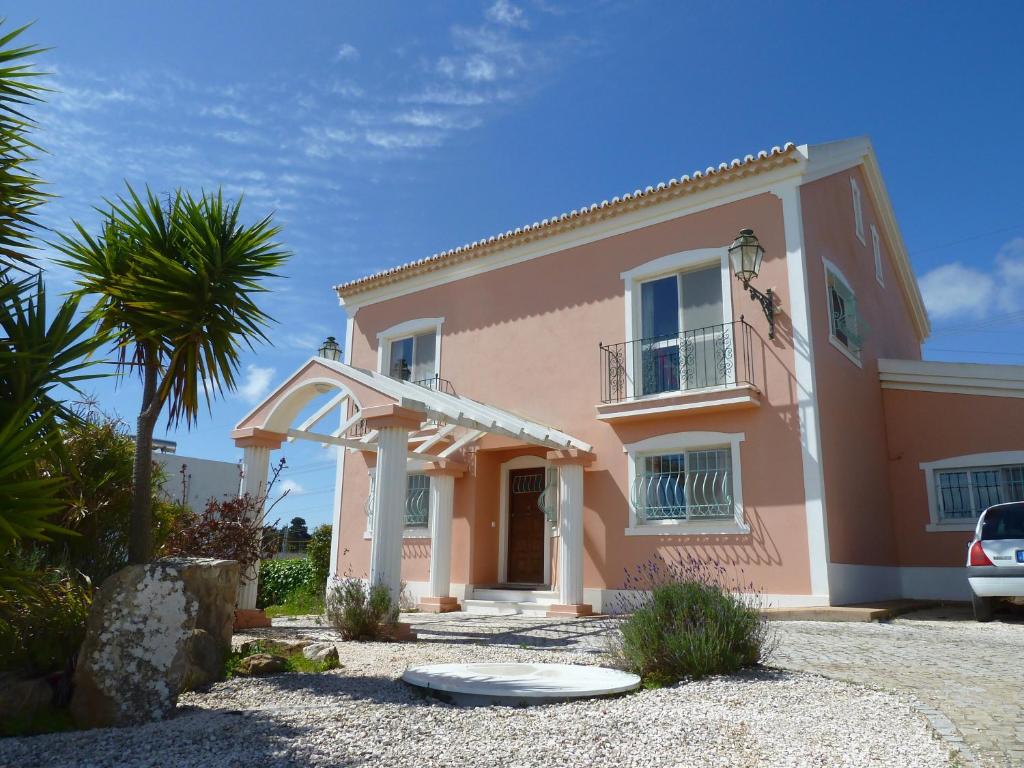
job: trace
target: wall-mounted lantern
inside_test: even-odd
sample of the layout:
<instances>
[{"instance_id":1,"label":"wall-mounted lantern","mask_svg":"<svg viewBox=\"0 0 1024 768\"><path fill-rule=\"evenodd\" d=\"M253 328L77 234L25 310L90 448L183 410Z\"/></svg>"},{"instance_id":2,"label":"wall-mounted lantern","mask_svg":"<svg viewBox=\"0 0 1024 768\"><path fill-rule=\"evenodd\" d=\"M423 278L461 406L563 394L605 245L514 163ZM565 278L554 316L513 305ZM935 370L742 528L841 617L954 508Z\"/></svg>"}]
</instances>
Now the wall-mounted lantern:
<instances>
[{"instance_id":1,"label":"wall-mounted lantern","mask_svg":"<svg viewBox=\"0 0 1024 768\"><path fill-rule=\"evenodd\" d=\"M341 360L342 351L334 336L328 336L318 350L318 356L330 360L337 362Z\"/></svg>"},{"instance_id":2,"label":"wall-mounted lantern","mask_svg":"<svg viewBox=\"0 0 1024 768\"><path fill-rule=\"evenodd\" d=\"M752 299L760 304L768 321L769 329L768 339L774 339L775 334L774 317L775 308L773 292L770 288L764 293L750 285L750 281L758 276L765 249L760 244L752 229L742 229L729 248L728 252L732 268L737 278L742 282L744 289L748 290Z\"/></svg>"}]
</instances>

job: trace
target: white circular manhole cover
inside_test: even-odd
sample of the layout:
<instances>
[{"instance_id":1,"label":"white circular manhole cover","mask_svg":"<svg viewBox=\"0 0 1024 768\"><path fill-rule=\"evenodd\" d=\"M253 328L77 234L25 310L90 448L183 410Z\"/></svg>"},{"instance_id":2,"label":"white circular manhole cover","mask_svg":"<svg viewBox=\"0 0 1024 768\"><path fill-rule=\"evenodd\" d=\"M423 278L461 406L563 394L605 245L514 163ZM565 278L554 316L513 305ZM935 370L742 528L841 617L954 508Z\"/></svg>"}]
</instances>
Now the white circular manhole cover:
<instances>
[{"instance_id":1,"label":"white circular manhole cover","mask_svg":"<svg viewBox=\"0 0 1024 768\"><path fill-rule=\"evenodd\" d=\"M403 674L403 680L440 698L460 704L477 705L489 704L524 705L549 703L574 699L613 695L637 689L641 683L638 676L617 670L594 666L536 663L466 663L462 664L436 664L411 667Z\"/></svg>"}]
</instances>

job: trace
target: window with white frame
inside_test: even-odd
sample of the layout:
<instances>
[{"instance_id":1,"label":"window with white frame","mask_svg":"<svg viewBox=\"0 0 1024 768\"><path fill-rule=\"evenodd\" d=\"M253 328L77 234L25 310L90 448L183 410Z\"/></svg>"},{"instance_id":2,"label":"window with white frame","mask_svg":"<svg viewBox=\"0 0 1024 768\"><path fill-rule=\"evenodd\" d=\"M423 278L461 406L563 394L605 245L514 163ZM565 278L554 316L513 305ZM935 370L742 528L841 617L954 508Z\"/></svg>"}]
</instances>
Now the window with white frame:
<instances>
[{"instance_id":1,"label":"window with white frame","mask_svg":"<svg viewBox=\"0 0 1024 768\"><path fill-rule=\"evenodd\" d=\"M840 272L831 264L826 263L826 283L829 318L830 340L858 361L862 346L861 329L861 321L858 314L856 297L851 287Z\"/></svg>"},{"instance_id":2,"label":"window with white frame","mask_svg":"<svg viewBox=\"0 0 1024 768\"><path fill-rule=\"evenodd\" d=\"M875 273L876 279L880 285L884 285L882 261L882 257L879 234L877 229L873 223L870 227L874 260Z\"/></svg>"},{"instance_id":3,"label":"window with white frame","mask_svg":"<svg viewBox=\"0 0 1024 768\"><path fill-rule=\"evenodd\" d=\"M748 530L743 522L739 470L739 444L745 437L741 434L692 432L658 436L626 447L630 460L629 470L631 527L626 533L632 535L670 533L744 532Z\"/></svg>"},{"instance_id":4,"label":"window with white frame","mask_svg":"<svg viewBox=\"0 0 1024 768\"><path fill-rule=\"evenodd\" d=\"M642 264L619 275L624 279L627 340L616 348L617 359L621 364L627 397L639 397L671 392L722 386L734 383L736 378L731 299L731 276L726 248L709 248L670 254Z\"/></svg>"},{"instance_id":5,"label":"window with white frame","mask_svg":"<svg viewBox=\"0 0 1024 768\"><path fill-rule=\"evenodd\" d=\"M404 525L406 529L427 529L429 524L429 501L430 477L422 473L408 473L407 478ZM374 499L376 491L376 480L375 471L371 469L370 474L370 485L366 503L367 525L367 530L370 531L373 512Z\"/></svg>"},{"instance_id":6,"label":"window with white frame","mask_svg":"<svg viewBox=\"0 0 1024 768\"><path fill-rule=\"evenodd\" d=\"M866 244L864 227L861 192L858 184L855 178L851 176L850 179L855 222L855 230L858 238L862 244Z\"/></svg>"},{"instance_id":7,"label":"window with white frame","mask_svg":"<svg viewBox=\"0 0 1024 768\"><path fill-rule=\"evenodd\" d=\"M935 493L939 523L976 520L984 509L995 504L1013 501L1024 501L1024 463L1011 465L976 467L951 468L934 471Z\"/></svg>"},{"instance_id":8,"label":"window with white frame","mask_svg":"<svg viewBox=\"0 0 1024 768\"><path fill-rule=\"evenodd\" d=\"M396 379L422 383L436 378L439 374L440 334L443 318L427 318L402 323L378 334L379 350L379 372Z\"/></svg>"}]
</instances>

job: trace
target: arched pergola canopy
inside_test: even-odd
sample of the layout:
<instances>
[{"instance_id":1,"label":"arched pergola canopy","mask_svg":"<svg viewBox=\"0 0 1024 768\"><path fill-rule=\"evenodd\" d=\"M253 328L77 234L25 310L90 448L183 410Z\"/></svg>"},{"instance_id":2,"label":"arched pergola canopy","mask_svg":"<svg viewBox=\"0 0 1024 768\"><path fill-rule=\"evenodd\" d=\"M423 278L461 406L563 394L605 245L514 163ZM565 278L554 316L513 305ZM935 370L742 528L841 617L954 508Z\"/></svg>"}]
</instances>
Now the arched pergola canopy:
<instances>
[{"instance_id":1,"label":"arched pergola canopy","mask_svg":"<svg viewBox=\"0 0 1024 768\"><path fill-rule=\"evenodd\" d=\"M239 446L259 444L273 448L288 440L308 440L361 451L377 451L378 433L366 424L366 416L379 416L399 409L420 422L410 431L410 451L423 456L445 458L488 436L500 437L503 443L542 447L551 450L591 451L590 445L554 428L469 398L323 358L311 358L239 422L231 435ZM316 399L333 390L334 394L301 423L295 424L299 414ZM316 431L317 426L337 409L343 414L331 431Z\"/></svg>"}]
</instances>

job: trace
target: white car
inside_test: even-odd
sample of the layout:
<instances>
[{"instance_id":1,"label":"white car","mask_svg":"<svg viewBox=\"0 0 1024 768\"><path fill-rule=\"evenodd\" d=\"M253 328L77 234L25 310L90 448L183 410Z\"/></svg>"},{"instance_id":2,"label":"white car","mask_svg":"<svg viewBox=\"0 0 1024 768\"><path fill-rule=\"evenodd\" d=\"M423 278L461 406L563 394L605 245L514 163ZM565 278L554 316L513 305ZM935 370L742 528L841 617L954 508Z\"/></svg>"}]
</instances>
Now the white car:
<instances>
[{"instance_id":1,"label":"white car","mask_svg":"<svg viewBox=\"0 0 1024 768\"><path fill-rule=\"evenodd\" d=\"M979 518L974 538L969 547L967 562L967 574L972 593L974 614L977 621L991 621L996 599L1006 599L1019 603L1024 602L1024 501L994 505L986 509Z\"/></svg>"}]
</instances>

